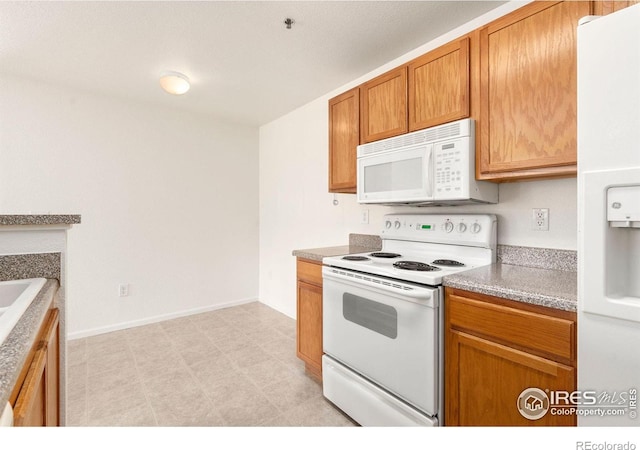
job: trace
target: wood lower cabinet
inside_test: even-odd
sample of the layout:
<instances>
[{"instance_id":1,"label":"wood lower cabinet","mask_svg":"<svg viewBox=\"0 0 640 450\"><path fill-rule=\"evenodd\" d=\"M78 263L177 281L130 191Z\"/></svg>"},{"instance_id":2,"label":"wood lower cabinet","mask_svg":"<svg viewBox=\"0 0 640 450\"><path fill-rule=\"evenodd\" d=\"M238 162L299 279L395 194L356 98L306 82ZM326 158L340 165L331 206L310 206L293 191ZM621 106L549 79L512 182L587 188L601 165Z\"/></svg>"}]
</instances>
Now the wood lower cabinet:
<instances>
[{"instance_id":1,"label":"wood lower cabinet","mask_svg":"<svg viewBox=\"0 0 640 450\"><path fill-rule=\"evenodd\" d=\"M14 405L14 426L59 426L59 420L59 309L50 309L39 338L34 345L35 352L26 372L26 376L21 386Z\"/></svg>"},{"instance_id":2,"label":"wood lower cabinet","mask_svg":"<svg viewBox=\"0 0 640 450\"><path fill-rule=\"evenodd\" d=\"M529 398L521 395L526 389L537 388L547 393L551 391L574 391L576 387L576 313L554 310L455 289L446 288L445 305L445 426L576 426L576 416L553 414L550 409L539 419L530 419L521 414L518 408L519 401L522 408Z\"/></svg>"},{"instance_id":3,"label":"wood lower cabinet","mask_svg":"<svg viewBox=\"0 0 640 450\"><path fill-rule=\"evenodd\" d=\"M480 30L480 110L477 155L477 178L501 181L531 178L543 178L576 175L577 154L577 23L580 18L591 14L593 3L584 1L566 1L562 2L533 2L491 23Z\"/></svg>"},{"instance_id":4,"label":"wood lower cabinet","mask_svg":"<svg viewBox=\"0 0 640 450\"><path fill-rule=\"evenodd\" d=\"M318 262L297 258L297 356L305 362L305 370L320 381L322 377L322 357L323 353L322 332L322 264Z\"/></svg>"},{"instance_id":5,"label":"wood lower cabinet","mask_svg":"<svg viewBox=\"0 0 640 450\"><path fill-rule=\"evenodd\" d=\"M334 98L329 101L329 192L356 193L356 173L357 147L360 142L359 88L354 88Z\"/></svg>"}]
</instances>

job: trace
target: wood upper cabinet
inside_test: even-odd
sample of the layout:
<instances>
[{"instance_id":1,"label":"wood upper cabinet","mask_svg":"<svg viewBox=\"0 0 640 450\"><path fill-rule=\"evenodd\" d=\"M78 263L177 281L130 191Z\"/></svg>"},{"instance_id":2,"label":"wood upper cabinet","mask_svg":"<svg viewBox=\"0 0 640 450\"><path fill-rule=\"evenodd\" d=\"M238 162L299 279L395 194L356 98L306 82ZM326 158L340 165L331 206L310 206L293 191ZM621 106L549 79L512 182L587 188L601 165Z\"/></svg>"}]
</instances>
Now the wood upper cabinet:
<instances>
[{"instance_id":1,"label":"wood upper cabinet","mask_svg":"<svg viewBox=\"0 0 640 450\"><path fill-rule=\"evenodd\" d=\"M399 67L329 100L329 192L355 193L357 178L357 145L371 142L464 118L469 116L469 104L470 76L469 57L470 39L466 37L445 45Z\"/></svg>"},{"instance_id":2,"label":"wood upper cabinet","mask_svg":"<svg viewBox=\"0 0 640 450\"><path fill-rule=\"evenodd\" d=\"M359 89L357 87L329 100L329 192L356 193L356 153L360 138Z\"/></svg>"},{"instance_id":3,"label":"wood upper cabinet","mask_svg":"<svg viewBox=\"0 0 640 450\"><path fill-rule=\"evenodd\" d=\"M639 3L640 3L640 0L600 0L594 2L594 15L606 15L633 5Z\"/></svg>"},{"instance_id":4,"label":"wood upper cabinet","mask_svg":"<svg viewBox=\"0 0 640 450\"><path fill-rule=\"evenodd\" d=\"M576 93L577 66L576 31L578 19L591 13L592 2L565 1L561 2L533 2L491 23L480 30L480 94L481 102L478 139L478 178L485 179L504 180L575 175L577 158Z\"/></svg>"},{"instance_id":5,"label":"wood upper cabinet","mask_svg":"<svg viewBox=\"0 0 640 450\"><path fill-rule=\"evenodd\" d=\"M59 309L51 309L45 321L43 329L39 339L34 346L35 352L27 370L26 376L17 396L14 407L14 426L59 426Z\"/></svg>"},{"instance_id":6,"label":"wood upper cabinet","mask_svg":"<svg viewBox=\"0 0 640 450\"><path fill-rule=\"evenodd\" d=\"M520 395L528 388L537 388L545 392L561 390L571 392L576 389L576 328L575 313L558 311L450 288L446 288L445 309L445 426L537 426L554 425L575 426L576 415L559 415L548 412L536 420L525 418L518 409L518 403L527 400Z\"/></svg>"},{"instance_id":7,"label":"wood upper cabinet","mask_svg":"<svg viewBox=\"0 0 640 450\"><path fill-rule=\"evenodd\" d=\"M297 258L297 356L305 362L305 368L308 373L318 379L322 378L322 357L323 353L322 316L323 311L322 304L322 264L318 262Z\"/></svg>"},{"instance_id":8,"label":"wood upper cabinet","mask_svg":"<svg viewBox=\"0 0 640 450\"><path fill-rule=\"evenodd\" d=\"M606 1L534 1L462 37L375 78L329 101L329 192L356 192L356 146L469 117L476 120L476 178L495 182L575 176L577 165L577 25L579 18L595 13L606 14L640 2L636 0Z\"/></svg>"},{"instance_id":9,"label":"wood upper cabinet","mask_svg":"<svg viewBox=\"0 0 640 450\"><path fill-rule=\"evenodd\" d=\"M442 46L414 60L408 64L408 93L409 105L408 116L410 132L469 117L470 65L469 53L470 45L470 38L465 38Z\"/></svg>"},{"instance_id":10,"label":"wood upper cabinet","mask_svg":"<svg viewBox=\"0 0 640 450\"><path fill-rule=\"evenodd\" d=\"M407 133L408 129L407 112L407 66L401 66L360 85L360 123L361 143L367 143Z\"/></svg>"}]
</instances>

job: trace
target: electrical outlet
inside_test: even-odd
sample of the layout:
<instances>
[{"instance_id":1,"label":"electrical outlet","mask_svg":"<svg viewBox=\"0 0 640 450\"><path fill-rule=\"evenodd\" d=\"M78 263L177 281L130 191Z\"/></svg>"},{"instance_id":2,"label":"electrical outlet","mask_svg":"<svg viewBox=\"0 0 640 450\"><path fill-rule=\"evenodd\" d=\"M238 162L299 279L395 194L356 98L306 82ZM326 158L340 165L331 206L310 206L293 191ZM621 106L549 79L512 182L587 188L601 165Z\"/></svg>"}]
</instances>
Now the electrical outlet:
<instances>
[{"instance_id":1,"label":"electrical outlet","mask_svg":"<svg viewBox=\"0 0 640 450\"><path fill-rule=\"evenodd\" d=\"M532 230L539 231L549 231L549 208L533 208L532 211L532 221L531 226Z\"/></svg>"},{"instance_id":2,"label":"electrical outlet","mask_svg":"<svg viewBox=\"0 0 640 450\"><path fill-rule=\"evenodd\" d=\"M120 284L118 287L118 296L120 297L124 297L129 296L129 284Z\"/></svg>"},{"instance_id":3,"label":"electrical outlet","mask_svg":"<svg viewBox=\"0 0 640 450\"><path fill-rule=\"evenodd\" d=\"M369 210L367 209L361 211L361 223L364 224L369 224Z\"/></svg>"}]
</instances>

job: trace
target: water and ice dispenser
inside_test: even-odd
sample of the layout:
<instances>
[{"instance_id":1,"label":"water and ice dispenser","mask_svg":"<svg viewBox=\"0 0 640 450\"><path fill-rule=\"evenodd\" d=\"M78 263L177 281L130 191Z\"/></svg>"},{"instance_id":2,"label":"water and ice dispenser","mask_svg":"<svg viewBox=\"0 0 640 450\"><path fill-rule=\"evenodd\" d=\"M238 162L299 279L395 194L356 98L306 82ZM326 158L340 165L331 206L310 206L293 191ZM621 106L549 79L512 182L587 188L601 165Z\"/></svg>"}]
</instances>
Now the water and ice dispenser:
<instances>
[{"instance_id":1,"label":"water and ice dispenser","mask_svg":"<svg viewBox=\"0 0 640 450\"><path fill-rule=\"evenodd\" d=\"M640 167L588 172L583 173L584 196L581 200L584 213L580 225L584 238L581 250L582 277L580 284L584 300L582 304L583 311L629 320L640 321Z\"/></svg>"},{"instance_id":2,"label":"water and ice dispenser","mask_svg":"<svg viewBox=\"0 0 640 450\"><path fill-rule=\"evenodd\" d=\"M607 191L607 219L611 227L622 228L640 228L640 184L632 186L610 187Z\"/></svg>"}]
</instances>

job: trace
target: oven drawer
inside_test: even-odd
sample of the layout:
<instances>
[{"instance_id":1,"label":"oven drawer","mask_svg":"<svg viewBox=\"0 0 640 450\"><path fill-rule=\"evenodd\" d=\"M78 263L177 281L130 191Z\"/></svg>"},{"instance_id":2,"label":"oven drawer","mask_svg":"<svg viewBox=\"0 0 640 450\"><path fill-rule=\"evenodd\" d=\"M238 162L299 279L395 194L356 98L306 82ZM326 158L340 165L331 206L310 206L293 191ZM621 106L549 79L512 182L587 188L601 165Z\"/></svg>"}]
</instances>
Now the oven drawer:
<instances>
[{"instance_id":1,"label":"oven drawer","mask_svg":"<svg viewBox=\"0 0 640 450\"><path fill-rule=\"evenodd\" d=\"M388 393L336 361L325 355L322 359L324 377L323 382L323 395L341 409L362 426L438 426L437 419L426 416Z\"/></svg>"}]
</instances>

